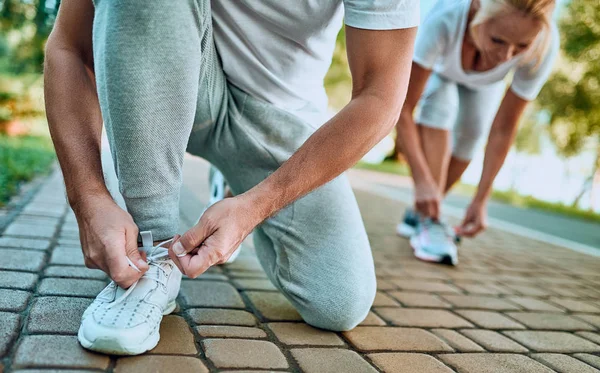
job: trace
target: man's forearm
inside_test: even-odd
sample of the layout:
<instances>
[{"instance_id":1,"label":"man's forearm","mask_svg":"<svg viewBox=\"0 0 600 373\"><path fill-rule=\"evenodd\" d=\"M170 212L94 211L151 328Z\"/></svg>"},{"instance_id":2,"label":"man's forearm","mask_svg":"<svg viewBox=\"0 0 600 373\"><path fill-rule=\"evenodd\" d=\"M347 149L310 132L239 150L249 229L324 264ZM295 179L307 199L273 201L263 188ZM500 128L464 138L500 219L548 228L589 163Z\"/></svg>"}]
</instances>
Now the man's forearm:
<instances>
[{"instance_id":1,"label":"man's forearm","mask_svg":"<svg viewBox=\"0 0 600 373\"><path fill-rule=\"evenodd\" d=\"M260 210L258 220L264 220L295 200L331 180L355 164L365 154L384 137L389 133L397 118L397 108L380 98L370 95L364 95L354 99L341 111L312 135L299 149L296 153L275 172L257 186L246 193L245 197L250 199Z\"/></svg>"},{"instance_id":2,"label":"man's forearm","mask_svg":"<svg viewBox=\"0 0 600 373\"><path fill-rule=\"evenodd\" d=\"M76 52L58 47L48 45L45 64L45 97L46 109L50 131L65 180L68 198L71 205L76 205L81 202L83 196L94 194L100 194L109 195L104 182L100 156L102 119L92 74Z\"/></svg>"}]
</instances>

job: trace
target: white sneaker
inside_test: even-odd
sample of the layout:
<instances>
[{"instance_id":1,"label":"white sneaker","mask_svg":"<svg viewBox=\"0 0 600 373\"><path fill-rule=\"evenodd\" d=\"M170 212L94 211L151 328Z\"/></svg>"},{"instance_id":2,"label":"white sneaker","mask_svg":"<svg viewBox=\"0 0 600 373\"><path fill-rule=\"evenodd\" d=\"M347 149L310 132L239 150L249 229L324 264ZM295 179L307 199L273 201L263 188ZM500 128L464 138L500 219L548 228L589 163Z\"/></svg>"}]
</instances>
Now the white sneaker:
<instances>
[{"instance_id":1,"label":"white sneaker","mask_svg":"<svg viewBox=\"0 0 600 373\"><path fill-rule=\"evenodd\" d=\"M176 306L176 298L179 291L182 275L168 255L168 250L162 246L169 241L164 242L154 248L151 232L142 232L143 246L146 251L149 268L140 280L127 289L122 289L113 281L101 292L83 314L81 325L78 332L78 340L84 348L107 354L128 355L135 355L143 353L154 348L160 339L159 328L163 316L172 312Z\"/></svg>"},{"instance_id":2,"label":"white sneaker","mask_svg":"<svg viewBox=\"0 0 600 373\"><path fill-rule=\"evenodd\" d=\"M454 265L458 265L457 248L455 242L455 236L443 223L429 219L423 219L417 227L417 232L410 238L410 243L414 251L415 256L420 259L426 261Z\"/></svg>"},{"instance_id":3,"label":"white sneaker","mask_svg":"<svg viewBox=\"0 0 600 373\"><path fill-rule=\"evenodd\" d=\"M209 173L210 191L211 195L208 203L204 211L214 204L224 199L225 197L225 192L227 184L225 179L222 173L215 167L211 166ZM240 245L228 259L224 264L229 264L235 261L239 255L241 250L241 246Z\"/></svg>"},{"instance_id":4,"label":"white sneaker","mask_svg":"<svg viewBox=\"0 0 600 373\"><path fill-rule=\"evenodd\" d=\"M416 211L411 209L407 209L404 216L402 221L397 225L396 229L396 233L400 236L406 238L410 238L416 233L420 218Z\"/></svg>"}]
</instances>

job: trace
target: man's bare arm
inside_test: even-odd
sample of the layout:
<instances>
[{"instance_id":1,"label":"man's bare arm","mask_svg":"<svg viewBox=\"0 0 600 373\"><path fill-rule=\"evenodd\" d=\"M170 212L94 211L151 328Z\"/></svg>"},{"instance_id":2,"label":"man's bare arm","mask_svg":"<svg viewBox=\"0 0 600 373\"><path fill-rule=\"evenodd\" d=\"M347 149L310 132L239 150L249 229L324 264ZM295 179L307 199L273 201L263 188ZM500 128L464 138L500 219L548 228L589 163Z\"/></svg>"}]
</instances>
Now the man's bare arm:
<instances>
[{"instance_id":1,"label":"man's bare arm","mask_svg":"<svg viewBox=\"0 0 600 373\"><path fill-rule=\"evenodd\" d=\"M94 8L91 0L67 0L62 2L55 26L47 42L44 79L46 111L51 134L65 179L69 201L75 209L84 197L93 194L109 194L104 183L101 165L100 152L102 121L93 75L92 30Z\"/></svg>"},{"instance_id":2,"label":"man's bare arm","mask_svg":"<svg viewBox=\"0 0 600 373\"><path fill-rule=\"evenodd\" d=\"M62 0L56 23L47 43L45 66L45 102L50 131L64 176L69 202L76 214L86 266L103 270L122 287L127 288L141 277L148 267L138 251L137 240L138 229L131 216L114 202L104 183L101 161L101 142L102 118L95 86L92 41L94 7L91 0ZM129 266L127 258L137 265L139 272Z\"/></svg>"},{"instance_id":3,"label":"man's bare arm","mask_svg":"<svg viewBox=\"0 0 600 373\"><path fill-rule=\"evenodd\" d=\"M414 39L417 28L379 31L346 27L348 58L353 81L352 99L341 111L311 136L287 162L261 183L246 193L249 199L254 200L253 204L262 210L260 219L265 219L302 196L331 180L353 165L376 144L389 133L396 123L406 96L408 82L410 75Z\"/></svg>"}]
</instances>

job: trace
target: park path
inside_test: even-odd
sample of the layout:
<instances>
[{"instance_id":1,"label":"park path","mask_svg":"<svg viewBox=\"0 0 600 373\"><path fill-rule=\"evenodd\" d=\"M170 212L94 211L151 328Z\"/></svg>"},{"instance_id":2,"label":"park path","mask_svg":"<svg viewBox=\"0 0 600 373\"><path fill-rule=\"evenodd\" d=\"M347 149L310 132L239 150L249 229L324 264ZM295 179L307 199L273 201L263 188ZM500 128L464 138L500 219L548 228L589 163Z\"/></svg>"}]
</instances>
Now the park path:
<instances>
[{"instance_id":1,"label":"park path","mask_svg":"<svg viewBox=\"0 0 600 373\"><path fill-rule=\"evenodd\" d=\"M390 372L600 372L600 259L493 229L460 247L460 265L456 268L423 263L414 259L407 241L394 235L394 226L405 207L402 203L360 190L356 192L373 249L378 279L378 292L370 314L360 326L349 332L335 333L317 330L303 323L299 315L267 279L256 258L251 244L246 244L239 259L234 264L213 268L195 280L184 279L176 311L163 319L160 344L152 351L139 357L105 356L88 352L79 347L75 337L81 314L108 281L101 271L85 269L79 243L76 221L66 202L60 174L56 170L52 175L33 183L0 212L0 372L94 371L115 372L159 372L276 371L317 373ZM186 156L185 182L182 190L181 225L183 229L193 224L207 197L206 163Z\"/></svg>"}]
</instances>

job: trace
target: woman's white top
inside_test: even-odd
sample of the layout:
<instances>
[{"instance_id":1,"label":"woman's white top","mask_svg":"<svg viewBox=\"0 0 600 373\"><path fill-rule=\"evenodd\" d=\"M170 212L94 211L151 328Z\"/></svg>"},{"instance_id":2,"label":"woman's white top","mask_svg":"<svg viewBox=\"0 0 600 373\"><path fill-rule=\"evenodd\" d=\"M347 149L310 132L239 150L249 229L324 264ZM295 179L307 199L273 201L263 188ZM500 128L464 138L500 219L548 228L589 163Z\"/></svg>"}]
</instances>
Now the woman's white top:
<instances>
[{"instance_id":1,"label":"woman's white top","mask_svg":"<svg viewBox=\"0 0 600 373\"><path fill-rule=\"evenodd\" d=\"M504 62L485 72L464 71L462 65L461 51L471 2L467 0L439 0L432 10L431 10L418 30L413 61L425 68L429 69L446 78L472 89L489 85L501 81L514 69L514 74L510 89L518 96L529 101L535 99L551 73L553 65L559 50L559 34L556 25L552 22L551 29L551 43L541 64L535 69L536 60L523 64L522 61L523 57L522 53L508 61Z\"/></svg>"}]
</instances>

